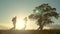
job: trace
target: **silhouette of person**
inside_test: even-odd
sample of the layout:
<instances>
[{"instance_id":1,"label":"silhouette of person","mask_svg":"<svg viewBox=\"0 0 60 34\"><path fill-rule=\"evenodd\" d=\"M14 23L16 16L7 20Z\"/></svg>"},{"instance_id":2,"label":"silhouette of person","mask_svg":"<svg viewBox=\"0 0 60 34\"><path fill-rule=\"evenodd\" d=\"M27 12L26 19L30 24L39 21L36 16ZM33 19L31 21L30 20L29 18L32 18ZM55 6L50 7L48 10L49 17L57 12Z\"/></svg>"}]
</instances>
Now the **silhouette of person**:
<instances>
[{"instance_id":1,"label":"silhouette of person","mask_svg":"<svg viewBox=\"0 0 60 34\"><path fill-rule=\"evenodd\" d=\"M16 25L16 21L17 17L16 16L12 18L13 25L14 27L10 29L13 30L14 29L15 30Z\"/></svg>"},{"instance_id":2,"label":"silhouette of person","mask_svg":"<svg viewBox=\"0 0 60 34\"><path fill-rule=\"evenodd\" d=\"M23 29L27 28L26 27L27 21L27 17L24 18L25 23L25 27Z\"/></svg>"}]
</instances>

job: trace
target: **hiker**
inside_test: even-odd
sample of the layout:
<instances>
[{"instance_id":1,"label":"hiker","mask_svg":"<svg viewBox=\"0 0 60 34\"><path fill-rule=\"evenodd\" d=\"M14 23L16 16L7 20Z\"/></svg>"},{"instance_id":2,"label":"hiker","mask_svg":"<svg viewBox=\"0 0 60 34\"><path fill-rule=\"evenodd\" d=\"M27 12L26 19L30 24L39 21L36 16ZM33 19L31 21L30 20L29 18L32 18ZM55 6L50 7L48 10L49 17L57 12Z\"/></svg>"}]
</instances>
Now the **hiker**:
<instances>
[{"instance_id":1,"label":"hiker","mask_svg":"<svg viewBox=\"0 0 60 34\"><path fill-rule=\"evenodd\" d=\"M27 19L27 17L24 18L25 26L23 29L26 29Z\"/></svg>"},{"instance_id":2,"label":"hiker","mask_svg":"<svg viewBox=\"0 0 60 34\"><path fill-rule=\"evenodd\" d=\"M16 19L17 17L16 16L12 18L13 26L15 27L11 28L15 30L16 24Z\"/></svg>"}]
</instances>

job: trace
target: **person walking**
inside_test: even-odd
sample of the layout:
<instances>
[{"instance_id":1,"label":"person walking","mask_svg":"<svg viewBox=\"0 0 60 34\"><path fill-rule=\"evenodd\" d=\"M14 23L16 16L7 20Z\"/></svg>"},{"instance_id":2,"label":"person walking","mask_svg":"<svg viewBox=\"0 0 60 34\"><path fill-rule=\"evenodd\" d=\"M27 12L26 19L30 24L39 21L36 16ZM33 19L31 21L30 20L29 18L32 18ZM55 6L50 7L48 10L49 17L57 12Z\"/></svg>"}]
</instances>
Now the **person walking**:
<instances>
[{"instance_id":1,"label":"person walking","mask_svg":"<svg viewBox=\"0 0 60 34\"><path fill-rule=\"evenodd\" d=\"M26 29L27 21L27 17L25 17L24 19L25 25L25 27L23 29L25 30Z\"/></svg>"},{"instance_id":2,"label":"person walking","mask_svg":"<svg viewBox=\"0 0 60 34\"><path fill-rule=\"evenodd\" d=\"M12 18L13 28L9 29L11 30L15 30L16 25L16 21L17 17L16 16Z\"/></svg>"}]
</instances>

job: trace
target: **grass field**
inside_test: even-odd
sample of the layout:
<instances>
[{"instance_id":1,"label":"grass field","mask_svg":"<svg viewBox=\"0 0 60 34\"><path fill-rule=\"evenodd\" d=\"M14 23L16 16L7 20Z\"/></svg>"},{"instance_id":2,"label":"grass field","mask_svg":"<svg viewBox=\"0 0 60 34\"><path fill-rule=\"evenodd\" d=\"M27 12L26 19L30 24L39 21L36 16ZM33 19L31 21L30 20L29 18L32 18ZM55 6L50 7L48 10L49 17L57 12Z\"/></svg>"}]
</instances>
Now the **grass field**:
<instances>
[{"instance_id":1,"label":"grass field","mask_svg":"<svg viewBox=\"0 0 60 34\"><path fill-rule=\"evenodd\" d=\"M60 30L0 30L0 34L60 34Z\"/></svg>"}]
</instances>

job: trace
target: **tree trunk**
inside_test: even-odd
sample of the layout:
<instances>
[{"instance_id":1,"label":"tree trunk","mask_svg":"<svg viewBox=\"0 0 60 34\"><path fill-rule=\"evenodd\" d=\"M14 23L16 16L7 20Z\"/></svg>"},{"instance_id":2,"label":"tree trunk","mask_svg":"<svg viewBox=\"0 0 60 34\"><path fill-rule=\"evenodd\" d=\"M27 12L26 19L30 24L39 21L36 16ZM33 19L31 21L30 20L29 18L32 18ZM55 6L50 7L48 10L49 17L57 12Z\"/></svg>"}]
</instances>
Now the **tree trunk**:
<instances>
[{"instance_id":1,"label":"tree trunk","mask_svg":"<svg viewBox=\"0 0 60 34\"><path fill-rule=\"evenodd\" d=\"M43 25L40 25L40 30L43 30Z\"/></svg>"},{"instance_id":2,"label":"tree trunk","mask_svg":"<svg viewBox=\"0 0 60 34\"><path fill-rule=\"evenodd\" d=\"M38 29L39 30L43 30L43 25L40 25Z\"/></svg>"}]
</instances>

